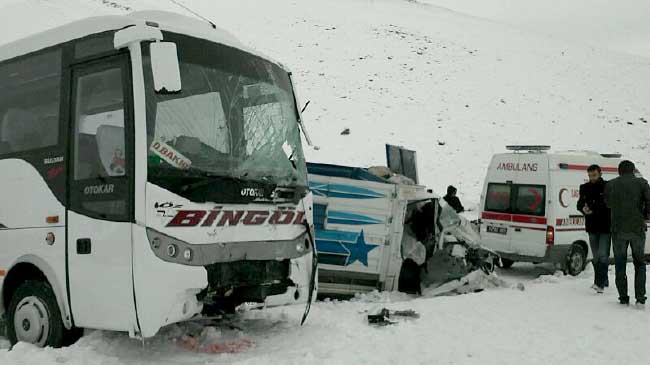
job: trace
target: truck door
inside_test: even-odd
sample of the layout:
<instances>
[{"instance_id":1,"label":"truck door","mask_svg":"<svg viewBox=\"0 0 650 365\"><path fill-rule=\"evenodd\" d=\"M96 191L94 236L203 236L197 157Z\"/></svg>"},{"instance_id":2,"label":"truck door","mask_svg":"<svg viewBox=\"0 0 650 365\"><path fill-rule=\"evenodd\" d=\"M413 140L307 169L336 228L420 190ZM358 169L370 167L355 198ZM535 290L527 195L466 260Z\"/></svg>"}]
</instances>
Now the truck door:
<instances>
[{"instance_id":1,"label":"truck door","mask_svg":"<svg viewBox=\"0 0 650 365\"><path fill-rule=\"evenodd\" d=\"M136 322L132 274L132 238L131 223L133 219L132 185L133 165L130 158L133 154L132 139L132 121L130 69L127 55L120 55L74 66L71 71L69 114L71 120L69 158L69 209L67 213L67 247L70 302L75 326L114 330L131 331L136 329Z\"/></svg>"},{"instance_id":2,"label":"truck door","mask_svg":"<svg viewBox=\"0 0 650 365\"><path fill-rule=\"evenodd\" d=\"M481 227L481 241L488 247L499 252L512 253L511 242L511 237L512 231L510 226L512 217L511 211L512 201L512 183L488 183L483 210L481 218L482 222Z\"/></svg>"}]
</instances>

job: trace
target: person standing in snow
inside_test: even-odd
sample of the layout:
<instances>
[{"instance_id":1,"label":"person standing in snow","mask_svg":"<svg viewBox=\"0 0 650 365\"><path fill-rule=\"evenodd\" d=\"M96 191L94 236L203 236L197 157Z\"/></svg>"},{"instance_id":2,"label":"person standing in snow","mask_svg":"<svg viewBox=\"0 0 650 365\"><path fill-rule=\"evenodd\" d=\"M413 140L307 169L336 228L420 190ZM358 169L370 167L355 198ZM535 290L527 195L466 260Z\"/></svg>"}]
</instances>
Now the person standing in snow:
<instances>
[{"instance_id":1,"label":"person standing in snow","mask_svg":"<svg viewBox=\"0 0 650 365\"><path fill-rule=\"evenodd\" d=\"M465 210L458 197L456 196L457 190L454 186L450 185L447 189L447 193L443 198L447 204L451 207L458 213L464 212Z\"/></svg>"},{"instance_id":2,"label":"person standing in snow","mask_svg":"<svg viewBox=\"0 0 650 365\"><path fill-rule=\"evenodd\" d=\"M619 294L619 300L621 304L629 305L628 286L626 272L627 252L628 244L631 248L635 272L635 295L638 306L646 303L646 269L644 258L647 213L650 206L650 187L645 179L635 176L635 165L630 161L625 160L618 165L619 177L608 182L605 189L605 202L611 210L611 228L615 260L616 278L616 284Z\"/></svg>"},{"instance_id":3,"label":"person standing in snow","mask_svg":"<svg viewBox=\"0 0 650 365\"><path fill-rule=\"evenodd\" d=\"M597 293L602 293L609 284L608 275L609 258L611 242L611 236L610 229L611 223L610 210L605 203L604 197L606 182L602 177L601 168L597 165L590 165L587 170L589 181L581 185L579 189L579 199L577 203L577 208L585 217L585 229L588 234L591 250L593 257L592 262L594 269L594 283L592 287Z\"/></svg>"}]
</instances>

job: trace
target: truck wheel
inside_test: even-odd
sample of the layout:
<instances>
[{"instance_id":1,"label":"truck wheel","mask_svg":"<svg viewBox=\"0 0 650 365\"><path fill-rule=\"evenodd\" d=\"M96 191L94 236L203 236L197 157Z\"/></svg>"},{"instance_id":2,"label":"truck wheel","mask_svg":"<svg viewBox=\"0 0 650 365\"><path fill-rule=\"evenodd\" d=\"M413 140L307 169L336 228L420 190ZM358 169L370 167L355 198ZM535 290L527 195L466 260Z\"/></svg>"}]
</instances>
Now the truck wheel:
<instances>
[{"instance_id":1,"label":"truck wheel","mask_svg":"<svg viewBox=\"0 0 650 365\"><path fill-rule=\"evenodd\" d=\"M567 262L565 266L565 272L572 276L576 276L581 273L584 269L587 263L586 256L586 251L582 246L578 244L573 244L567 258Z\"/></svg>"},{"instance_id":2,"label":"truck wheel","mask_svg":"<svg viewBox=\"0 0 650 365\"><path fill-rule=\"evenodd\" d=\"M501 258L501 262L500 267L504 269L508 269L512 267L514 263L514 261L509 259L503 258Z\"/></svg>"},{"instance_id":3,"label":"truck wheel","mask_svg":"<svg viewBox=\"0 0 650 365\"><path fill-rule=\"evenodd\" d=\"M12 345L20 341L30 343L42 347L59 347L63 345L66 332L55 296L50 286L45 282L33 280L28 280L21 284L14 293L10 301L7 319L7 335Z\"/></svg>"}]
</instances>

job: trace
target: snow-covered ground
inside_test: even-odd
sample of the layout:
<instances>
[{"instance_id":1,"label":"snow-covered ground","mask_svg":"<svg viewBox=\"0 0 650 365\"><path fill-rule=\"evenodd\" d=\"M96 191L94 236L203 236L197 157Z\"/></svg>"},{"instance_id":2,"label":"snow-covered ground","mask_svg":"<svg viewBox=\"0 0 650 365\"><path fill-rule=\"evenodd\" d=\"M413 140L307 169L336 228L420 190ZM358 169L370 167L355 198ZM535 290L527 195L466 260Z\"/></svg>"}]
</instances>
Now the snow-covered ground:
<instances>
[{"instance_id":1,"label":"snow-covered ground","mask_svg":"<svg viewBox=\"0 0 650 365\"><path fill-rule=\"evenodd\" d=\"M507 144L550 144L556 149L594 149L604 152L620 151L637 162L643 174L650 176L650 126L641 120L650 120L650 71L648 1L638 0L619 2L573 0L560 3L537 0L420 0L276 0L189 0L181 1L264 52L293 68L302 101L312 100L304 116L319 150L307 150L310 161L363 165L384 164L384 143L400 144L418 151L421 181L441 192L449 183L457 185L467 206L476 205L489 157ZM255 347L236 355L201 355L181 350L173 342L177 329L169 328L145 345L122 334L94 332L69 349L43 350L21 345L11 351L0 350L0 364L243 363L313 363L576 364L647 363L646 347L650 314L618 306L613 288L598 297L588 289L593 279L591 270L577 278L551 276L539 267L519 266L501 276L513 284L524 280L526 290L496 289L472 295L426 299L384 294L355 301L316 303L305 327L298 326L303 307L290 307L244 313L243 335L255 341ZM185 12L168 0L0 0L0 44L86 16L153 8ZM422 315L418 320L384 328L368 328L364 311L384 305L393 309L412 308ZM352 130L350 136L339 135L344 128Z\"/></svg>"},{"instance_id":2,"label":"snow-covered ground","mask_svg":"<svg viewBox=\"0 0 650 365\"><path fill-rule=\"evenodd\" d=\"M502 288L461 296L414 299L404 295L384 293L364 296L351 302L319 302L314 305L307 323L302 327L298 324L304 307L298 306L246 312L236 335L252 340L255 346L237 354L200 354L183 350L172 340L178 337L178 327L168 328L146 344L129 339L127 335L95 331L82 338L77 344L65 349L39 349L21 343L12 351L0 350L0 364L66 364L70 365L99 364L299 364L478 364L646 364L647 360L646 348L650 323L650 312L617 305L615 289L609 288L604 295L597 295L589 287L594 279L590 268L578 278L552 275L551 267L516 264L511 270L500 275L512 284L524 282L525 290ZM383 307L394 309L413 309L421 315L419 319L401 322L389 327L370 327L366 322L367 311L373 311ZM224 330L224 335L233 336L233 330ZM613 269L609 276L613 283Z\"/></svg>"}]
</instances>

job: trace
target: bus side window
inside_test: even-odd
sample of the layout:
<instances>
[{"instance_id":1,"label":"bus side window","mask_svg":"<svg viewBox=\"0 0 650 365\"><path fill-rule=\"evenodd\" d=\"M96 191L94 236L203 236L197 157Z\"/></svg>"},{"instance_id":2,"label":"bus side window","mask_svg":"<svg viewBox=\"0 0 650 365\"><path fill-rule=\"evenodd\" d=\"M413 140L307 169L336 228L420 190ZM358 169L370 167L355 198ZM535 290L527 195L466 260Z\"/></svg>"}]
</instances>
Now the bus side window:
<instances>
[{"instance_id":1,"label":"bus side window","mask_svg":"<svg viewBox=\"0 0 650 365\"><path fill-rule=\"evenodd\" d=\"M75 179L79 180L91 178L125 175L125 155L123 91L121 69L113 68L99 72L81 76L77 80L76 119L77 117L75 156Z\"/></svg>"},{"instance_id":2,"label":"bus side window","mask_svg":"<svg viewBox=\"0 0 650 365\"><path fill-rule=\"evenodd\" d=\"M31 151L36 149L54 146L58 143L59 121L59 99L61 92L61 50L57 50L29 56L0 65L0 156L5 155Z\"/></svg>"}]
</instances>

